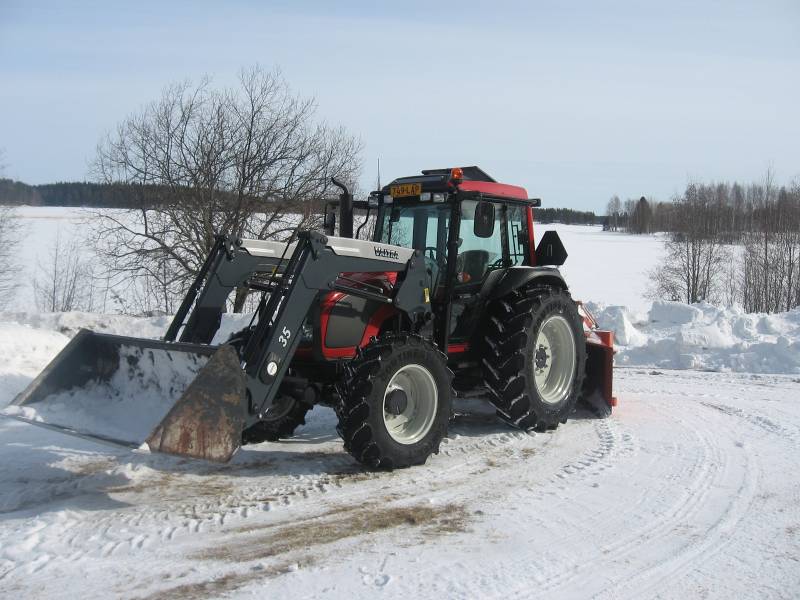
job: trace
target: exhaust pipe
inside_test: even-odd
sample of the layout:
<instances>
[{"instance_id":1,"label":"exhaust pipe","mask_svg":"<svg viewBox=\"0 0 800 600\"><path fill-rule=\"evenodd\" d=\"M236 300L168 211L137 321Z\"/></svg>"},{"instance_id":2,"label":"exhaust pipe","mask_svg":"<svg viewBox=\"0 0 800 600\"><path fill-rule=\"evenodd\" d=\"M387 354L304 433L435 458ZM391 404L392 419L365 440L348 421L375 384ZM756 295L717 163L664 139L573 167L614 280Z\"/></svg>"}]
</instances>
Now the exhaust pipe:
<instances>
[{"instance_id":1,"label":"exhaust pipe","mask_svg":"<svg viewBox=\"0 0 800 600\"><path fill-rule=\"evenodd\" d=\"M340 195L339 237L353 238L353 224L354 220L353 213L353 197L344 183L341 182L332 176L331 183L343 191Z\"/></svg>"}]
</instances>

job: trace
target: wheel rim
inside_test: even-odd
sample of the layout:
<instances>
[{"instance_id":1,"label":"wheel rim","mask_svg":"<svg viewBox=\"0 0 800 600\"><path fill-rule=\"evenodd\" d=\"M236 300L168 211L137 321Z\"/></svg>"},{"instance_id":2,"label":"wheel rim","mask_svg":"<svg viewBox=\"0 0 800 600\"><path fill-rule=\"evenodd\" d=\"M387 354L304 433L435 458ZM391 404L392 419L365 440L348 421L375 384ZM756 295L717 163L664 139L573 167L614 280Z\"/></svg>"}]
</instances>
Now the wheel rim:
<instances>
[{"instance_id":1,"label":"wheel rim","mask_svg":"<svg viewBox=\"0 0 800 600\"><path fill-rule=\"evenodd\" d=\"M563 316L553 315L544 321L539 330L536 340L533 359L534 378L536 387L540 397L545 403L554 404L560 402L570 394L575 376L576 354L575 342L571 326Z\"/></svg>"},{"instance_id":2,"label":"wheel rim","mask_svg":"<svg viewBox=\"0 0 800 600\"><path fill-rule=\"evenodd\" d=\"M277 396L261 420L270 422L280 420L289 414L294 406L295 402L294 398L288 395L281 396Z\"/></svg>"},{"instance_id":3,"label":"wheel rim","mask_svg":"<svg viewBox=\"0 0 800 600\"><path fill-rule=\"evenodd\" d=\"M433 425L437 411L438 403L438 393L434 378L428 369L418 364L409 364L398 370L391 378L384 394L383 417L388 434L396 441L406 445L416 443L428 433ZM398 414L387 411L387 399L391 393L399 389L405 394L406 404L403 410Z\"/></svg>"}]
</instances>

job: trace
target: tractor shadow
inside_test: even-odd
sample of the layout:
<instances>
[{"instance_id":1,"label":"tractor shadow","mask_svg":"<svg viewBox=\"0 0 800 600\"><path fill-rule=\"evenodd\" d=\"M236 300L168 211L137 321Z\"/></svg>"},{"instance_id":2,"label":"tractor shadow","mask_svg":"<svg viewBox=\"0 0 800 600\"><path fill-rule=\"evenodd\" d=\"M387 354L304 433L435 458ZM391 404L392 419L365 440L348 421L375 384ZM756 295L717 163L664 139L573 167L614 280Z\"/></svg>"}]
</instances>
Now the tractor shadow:
<instances>
[{"instance_id":1,"label":"tractor shadow","mask_svg":"<svg viewBox=\"0 0 800 600\"><path fill-rule=\"evenodd\" d=\"M450 435L456 434L463 437L477 437L521 431L505 422L497 413L494 407L487 399L479 398L468 398L466 399L457 399L454 405L454 417L448 429ZM582 406L577 408L570 416L567 424L572 421L596 420L602 418L594 413L589 409Z\"/></svg>"}]
</instances>

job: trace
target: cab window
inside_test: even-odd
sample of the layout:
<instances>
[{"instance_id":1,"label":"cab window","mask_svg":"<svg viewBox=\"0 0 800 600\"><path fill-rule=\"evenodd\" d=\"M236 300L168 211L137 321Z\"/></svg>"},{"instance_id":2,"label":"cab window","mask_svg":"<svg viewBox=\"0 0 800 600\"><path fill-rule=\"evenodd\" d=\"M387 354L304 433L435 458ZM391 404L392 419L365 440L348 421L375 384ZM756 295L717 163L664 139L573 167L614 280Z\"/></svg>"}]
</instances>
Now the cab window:
<instances>
[{"instance_id":1,"label":"cab window","mask_svg":"<svg viewBox=\"0 0 800 600\"><path fill-rule=\"evenodd\" d=\"M511 266L523 265L527 263L528 255L528 243L527 220L526 207L517 205L507 205L507 219L510 259Z\"/></svg>"},{"instance_id":2,"label":"cab window","mask_svg":"<svg viewBox=\"0 0 800 600\"><path fill-rule=\"evenodd\" d=\"M458 282L463 284L481 282L489 270L503 266L503 206L495 203L495 224L493 234L490 238L480 238L474 235L474 217L477 201L469 200L461 202L461 210L460 243L457 262L457 272Z\"/></svg>"}]
</instances>

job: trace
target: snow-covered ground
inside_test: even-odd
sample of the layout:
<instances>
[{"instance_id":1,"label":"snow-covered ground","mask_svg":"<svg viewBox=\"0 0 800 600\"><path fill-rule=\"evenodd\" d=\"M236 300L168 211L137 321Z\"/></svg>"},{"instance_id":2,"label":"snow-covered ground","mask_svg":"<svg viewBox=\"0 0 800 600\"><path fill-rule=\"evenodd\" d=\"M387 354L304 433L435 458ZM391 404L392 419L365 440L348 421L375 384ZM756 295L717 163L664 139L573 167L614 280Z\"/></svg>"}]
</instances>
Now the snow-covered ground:
<instances>
[{"instance_id":1,"label":"snow-covered ground","mask_svg":"<svg viewBox=\"0 0 800 600\"><path fill-rule=\"evenodd\" d=\"M552 433L529 435L500 426L489 412L458 415L441 452L422 467L390 473L363 473L341 449L330 410L317 407L295 440L246 448L224 466L121 451L8 421L0 423L3 459L0 476L0 594L4 597L166 597L377 598L523 598L536 597L791 598L800 593L800 520L797 446L800 441L796 378L641 370L621 370L616 383L623 403L611 420L576 418Z\"/></svg>"},{"instance_id":2,"label":"snow-covered ground","mask_svg":"<svg viewBox=\"0 0 800 600\"><path fill-rule=\"evenodd\" d=\"M216 598L221 597L318 598L588 598L792 598L800 596L800 456L800 310L776 315L749 315L733 308L642 301L643 275L659 255L658 239L602 233L592 228L558 228L570 253L565 275L601 323L617 332L615 391L621 402L610 419L599 420L580 414L553 432L529 435L497 423L492 410L479 401L461 402L442 449L423 466L390 473L364 472L341 447L332 411L318 406L293 440L244 447L226 466L149 454L76 438L0 417L0 598ZM9 403L81 327L126 335L160 337L170 320L80 313L39 314L24 305L0 314L0 409ZM243 317L226 316L219 339L241 326Z\"/></svg>"}]
</instances>

